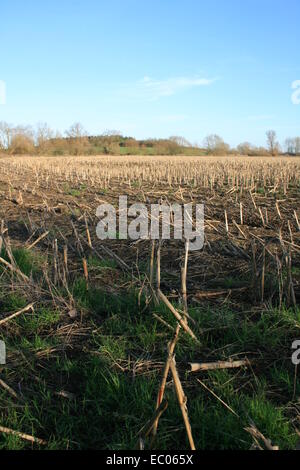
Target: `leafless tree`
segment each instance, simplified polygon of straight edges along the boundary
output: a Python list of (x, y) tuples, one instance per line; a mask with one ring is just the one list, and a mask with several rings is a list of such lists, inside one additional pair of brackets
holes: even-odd
[(10, 145), (13, 132), (13, 126), (4, 121), (1, 121), (0, 124), (0, 147), (4, 149), (7, 149)]
[(191, 147), (192, 145), (187, 139), (181, 136), (172, 136), (168, 138), (170, 139), (169, 140), (173, 142), (182, 147)]
[(273, 156), (278, 154), (280, 149), (280, 146), (277, 140), (277, 135), (275, 131), (274, 130), (270, 130), (266, 132), (267, 140), (267, 144), (269, 152)]
[(88, 135), (81, 123), (77, 122), (75, 122), (75, 123), (71, 125), (69, 129), (65, 131), (67, 137), (72, 138), (82, 138)]
[(46, 151), (49, 145), (51, 139), (53, 138), (54, 134), (52, 130), (48, 125), (48, 124), (44, 122), (40, 122), (37, 124), (36, 135), (36, 143), (38, 147), (39, 153), (42, 153)]
[(84, 148), (88, 142), (87, 135), (86, 131), (80, 122), (76, 122), (67, 130), (65, 132), (67, 136), (70, 140), (69, 145), (70, 143), (70, 152), (76, 154), (74, 155), (78, 155), (84, 152)]
[(207, 150), (209, 154), (213, 154), (218, 155), (227, 154), (230, 150), (230, 146), (224, 142), (224, 140), (219, 136), (215, 134), (211, 134), (213, 135), (208, 135), (204, 140), (204, 146)]
[(240, 155), (252, 155), (254, 152), (255, 154), (255, 148), (252, 144), (248, 142), (243, 142), (245, 143), (242, 143), (237, 146), (237, 150)]
[(11, 136), (10, 143), (8, 147), (9, 153), (14, 154), (31, 154), (35, 152), (34, 132), (31, 126), (17, 126), (11, 130)]
[(300, 137), (297, 137), (293, 138), (287, 138), (285, 142), (285, 148), (288, 154), (296, 155), (300, 153)]
[(295, 140), (295, 152), (297, 155), (300, 154), (300, 137), (297, 137), (293, 140)]

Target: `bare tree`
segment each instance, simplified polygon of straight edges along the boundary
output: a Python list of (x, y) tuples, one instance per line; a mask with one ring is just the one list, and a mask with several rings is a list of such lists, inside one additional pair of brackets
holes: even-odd
[(300, 137), (297, 137), (293, 140), (295, 140), (295, 152), (297, 155), (300, 154)]
[(87, 136), (87, 133), (81, 123), (77, 122), (73, 124), (72, 124), (69, 129), (65, 131), (67, 137), (72, 138), (81, 138)]
[(285, 142), (285, 148), (287, 153), (294, 155), (296, 155), (300, 153), (300, 137), (296, 137), (294, 138), (287, 138)]
[(230, 146), (224, 142), (224, 140), (219, 136), (215, 134), (211, 134), (213, 135), (208, 135), (204, 140), (204, 146), (207, 150), (209, 154), (213, 154), (218, 155), (227, 154), (230, 150)]
[(173, 142), (182, 147), (191, 147), (192, 145), (187, 139), (181, 136), (172, 136), (168, 138), (170, 139), (169, 140)]
[(255, 148), (252, 144), (248, 142), (243, 142), (245, 143), (242, 143), (237, 146), (237, 150), (240, 155), (253, 155), (254, 151), (255, 153)]
[(278, 154), (280, 149), (279, 143), (278, 143), (277, 139), (277, 135), (275, 131), (274, 130), (270, 130), (266, 132), (267, 140), (267, 144), (269, 152), (273, 156)]
[(36, 135), (36, 141), (38, 148), (39, 152), (42, 153), (48, 150), (50, 140), (53, 138), (54, 134), (50, 127), (49, 127), (47, 123), (40, 122), (37, 124)]
[(4, 121), (1, 121), (0, 124), (0, 147), (4, 148), (2, 149), (7, 149), (10, 145), (13, 132), (13, 126)]
[(88, 142), (86, 130), (84, 128), (81, 123), (77, 122), (76, 122), (67, 130), (65, 132), (67, 136), (70, 140), (70, 148), (71, 152), (76, 154), (77, 156), (81, 153), (83, 153), (84, 149)]
[(295, 154), (295, 139), (291, 138), (287, 138), (285, 141), (285, 144), (284, 144), (286, 152), (289, 154)]
[(11, 130), (11, 136), (10, 143), (8, 149), (9, 149), (9, 153), (14, 154), (31, 154), (35, 152), (34, 132), (31, 126), (17, 126)]

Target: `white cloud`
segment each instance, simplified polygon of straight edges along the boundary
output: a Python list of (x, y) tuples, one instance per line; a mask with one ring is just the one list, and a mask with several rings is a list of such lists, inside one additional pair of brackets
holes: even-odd
[(170, 78), (163, 80), (156, 80), (150, 77), (146, 76), (142, 79), (132, 85), (128, 85), (123, 87), (122, 91), (126, 93), (127, 96), (152, 101), (158, 100), (159, 98), (171, 96), (182, 91), (193, 88), (211, 85), (216, 79), (197, 78), (181, 77)]

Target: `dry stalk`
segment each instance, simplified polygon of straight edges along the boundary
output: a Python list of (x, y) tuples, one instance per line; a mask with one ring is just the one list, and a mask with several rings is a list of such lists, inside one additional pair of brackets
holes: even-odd
[(229, 231), (228, 220), (227, 211), (225, 209), (224, 213), (225, 219), (225, 228), (227, 235)]
[(246, 239), (248, 238), (246, 236), (240, 227), (239, 226), (233, 218), (233, 223), (239, 231), (245, 240)]
[(294, 209), (294, 215), (298, 229), (299, 232), (300, 230), (300, 225), (296, 211)]
[(212, 370), (225, 369), (233, 368), (237, 368), (245, 366), (248, 366), (252, 363), (247, 359), (243, 360), (235, 361), (221, 361), (210, 363), (188, 363), (190, 367), (190, 372), (195, 372)]
[(155, 240), (152, 240), (151, 243), (151, 247), (150, 264), (150, 271), (149, 276), (150, 284), (151, 288), (153, 286), (154, 268), (154, 264), (155, 246)]
[(151, 418), (143, 427), (139, 432), (139, 439), (145, 440), (153, 430), (155, 425), (159, 420), (162, 414), (164, 413), (168, 406), (168, 401), (164, 399), (156, 410)]
[(86, 258), (85, 257), (82, 259), (84, 274), (84, 276), (85, 278), (87, 284), (89, 279), (88, 271), (88, 267)]
[(57, 285), (58, 281), (58, 245), (57, 240), (56, 238), (53, 242), (53, 262), (54, 280), (54, 284)]
[(174, 332), (175, 330), (174, 328), (159, 316), (157, 314), (153, 313), (153, 317), (155, 318), (161, 323), (165, 326), (171, 331)]
[(240, 204), (240, 224), (243, 225), (243, 206), (241, 201)]
[(91, 249), (92, 249), (92, 245), (90, 233), (88, 224), (86, 214), (84, 218), (85, 221), (86, 231), (88, 244)]
[(34, 304), (32, 303), (27, 306), (11, 315), (1, 320), (0, 321), (0, 326), (17, 317), (20, 315), (29, 311), (34, 311)]
[(7, 267), (13, 272), (15, 273), (25, 281), (28, 282), (30, 282), (30, 280), (28, 276), (27, 276), (18, 269), (20, 268), (15, 267), (10, 263), (1, 257), (0, 258), (0, 263), (4, 264)]
[(13, 398), (18, 399), (18, 396), (14, 390), (0, 378), (0, 386), (8, 392)]
[(221, 403), (233, 414), (238, 418), (239, 418), (238, 414), (225, 402), (213, 391), (207, 387), (207, 385), (199, 379), (196, 380), (208, 391)]
[(292, 229), (289, 219), (288, 222), (288, 227), (291, 241), (292, 245), (294, 242), (292, 230)]
[[(168, 346), (168, 355), (164, 368), (161, 382), (157, 398), (156, 409), (158, 409), (162, 402), (163, 401), (166, 384), (170, 368), (170, 362), (172, 358), (174, 353), (175, 347), (177, 343), (181, 327), (178, 323), (177, 326), (174, 337), (172, 341)], [(154, 439), (156, 435), (158, 426), (159, 418), (157, 418), (154, 424), (152, 432), (153, 438)]]
[(158, 290), (157, 293), (158, 296), (169, 309), (171, 311), (182, 327), (192, 338), (198, 342), (200, 342), (199, 341), (193, 332), (186, 323), (186, 320), (182, 318), (182, 317), (179, 313), (173, 306), (167, 298), (161, 291), (162, 290)]
[(156, 286), (158, 292), (160, 290), (161, 276), (161, 240), (159, 240), (158, 247), (157, 247), (156, 266)]
[(258, 210), (262, 221), (263, 226), (265, 226), (265, 222), (262, 212), (261, 208), (259, 206)]
[(265, 273), (266, 255), (266, 251), (265, 246), (263, 246), (262, 263), (261, 281), (261, 299), (262, 303), (264, 301), (265, 283)]
[(262, 441), (262, 442), (267, 450), (276, 451), (280, 450), (278, 446), (273, 446), (270, 439), (266, 438), (257, 428), (254, 423), (250, 423), (249, 427), (244, 428), (247, 432), (251, 434), (255, 441), (258, 445), (261, 450), (261, 446), (259, 444), (259, 440)]
[(170, 362), (170, 367), (173, 377), (175, 389), (178, 400), (181, 410), (186, 430), (191, 450), (195, 450), (195, 446), (192, 434), (192, 431), (188, 415), (187, 406), (187, 398), (183, 390), (176, 366), (176, 362), (173, 356)]
[(187, 271), (188, 260), (189, 250), (189, 241), (188, 238), (185, 242), (185, 256), (183, 265), (181, 269), (181, 277), (182, 295), (183, 299), (184, 313), (186, 321), (187, 321), (188, 306), (187, 299), (187, 285), (186, 287)]
[(22, 439), (29, 441), (33, 443), (36, 443), (40, 445), (47, 445), (47, 443), (45, 440), (38, 438), (34, 437), (34, 436), (19, 432), (6, 427), (0, 426), (0, 432), (2, 432), (8, 434), (14, 435)]
[(281, 220), (282, 220), (282, 216), (280, 211), (278, 202), (277, 199), (275, 204), (277, 213), (280, 219)]
[(27, 247), (28, 250), (32, 249), (35, 246), (42, 240), (46, 237), (48, 236), (49, 232), (50, 231), (47, 231), (40, 236), (40, 237)]
[(250, 196), (255, 209), (256, 210), (257, 210), (257, 206), (255, 201), (254, 198), (254, 197), (251, 191), (249, 191)]

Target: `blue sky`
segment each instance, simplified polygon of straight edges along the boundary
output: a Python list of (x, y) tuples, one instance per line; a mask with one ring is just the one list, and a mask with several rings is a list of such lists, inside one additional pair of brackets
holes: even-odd
[(276, 130), (281, 141), (290, 136), (300, 135), (300, 107), (292, 103), (292, 83), (300, 78), (300, 0), (147, 0), (26, 0), (3, 0), (0, 5), (0, 42), (1, 46), (0, 79), (6, 83), (6, 104), (0, 106), (0, 119), (17, 124), (33, 124), (46, 120), (52, 128), (63, 131), (75, 121), (80, 121), (90, 133), (100, 133), (107, 129), (116, 129), (139, 138), (182, 135), (191, 141), (201, 143), (207, 134), (217, 133), (233, 146), (247, 139), (258, 145), (265, 144), (265, 131), (271, 128)]

